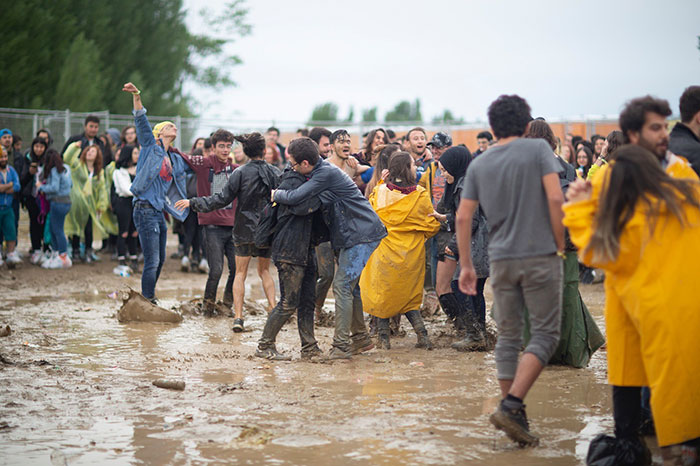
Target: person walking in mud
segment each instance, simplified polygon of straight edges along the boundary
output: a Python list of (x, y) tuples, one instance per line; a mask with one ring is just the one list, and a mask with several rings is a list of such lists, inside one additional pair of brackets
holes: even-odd
[[(471, 235), (472, 217), (479, 205), (483, 208), (489, 228), (489, 253), (494, 301), (494, 315), (499, 332), (495, 350), (495, 358), (502, 399), (496, 411), (490, 418), (491, 423), (521, 445), (537, 445), (540, 439), (530, 432), (523, 400), (556, 349), (559, 340), (563, 284), (564, 228), (562, 224), (563, 197), (558, 175), (560, 168), (546, 142), (540, 139), (523, 139), (528, 123), (532, 120), (528, 103), (518, 95), (502, 95), (491, 104), (488, 110), (489, 123), (499, 143), (489, 149), (489, 155), (475, 159), (466, 174), (461, 201), (457, 214), (457, 236), (461, 266), (459, 285), (461, 290), (470, 295), (476, 295), (476, 277), (471, 254)], [(523, 310), (527, 304), (532, 337), (518, 361), (523, 335)]]
[(209, 212), (224, 208), (237, 199), (234, 220), (233, 235), (235, 254), (235, 274), (233, 287), (234, 320), (233, 331), (237, 333), (244, 331), (243, 307), (245, 291), (245, 281), (251, 257), (258, 257), (258, 270), (270, 310), (276, 305), (274, 282), (269, 272), (270, 250), (255, 247), (255, 231), (262, 211), (269, 199), (271, 191), (276, 188), (279, 182), (279, 171), (262, 159), (266, 145), (264, 137), (256, 132), (242, 136), (235, 136), (235, 140), (242, 143), (244, 153), (250, 160), (247, 164), (233, 171), (222, 191), (207, 197), (198, 197), (179, 201), (174, 205), (178, 209), (192, 208), (194, 212)]
[(135, 177), (130, 188), (134, 196), (134, 208), (133, 215), (144, 257), (144, 265), (141, 282), (143, 296), (155, 304), (155, 287), (164, 263), (166, 254), (167, 230), (164, 215), (164, 210), (180, 221), (187, 217), (189, 209), (178, 210), (173, 207), (176, 201), (185, 197), (186, 191), (186, 164), (179, 152), (174, 149), (172, 145), (177, 136), (177, 126), (171, 122), (166, 121), (158, 123), (151, 129), (140, 95), (141, 91), (131, 82), (124, 84), (122, 91), (133, 94), (133, 110), (138, 141), (141, 146)]
[(310, 179), (298, 188), (291, 190), (277, 190), (272, 192), (272, 200), (281, 204), (295, 206), (315, 196), (320, 197), (325, 220), (330, 230), (331, 244), (336, 253), (338, 267), (332, 284), (335, 298), (335, 332), (332, 349), (328, 359), (351, 359), (352, 355), (366, 351), (374, 347), (365, 327), (359, 283), (360, 275), (371, 254), (387, 234), (386, 229), (370, 205), (347, 174), (327, 161), (319, 159), (308, 174)]
[[(329, 234), (320, 211), (321, 203), (318, 196), (313, 196), (305, 202), (294, 206), (280, 205), (276, 206), (276, 222), (274, 235), (271, 243), (271, 256), (278, 270), (280, 287), (280, 300), (268, 317), (255, 354), (259, 357), (274, 360), (291, 360), (289, 356), (279, 353), (275, 345), (275, 340), (282, 327), (296, 310), (297, 322), (302, 347), (301, 352), (302, 359), (311, 359), (323, 355), (314, 336), (314, 312), (317, 269), (315, 251), (317, 245), (328, 240)], [(280, 183), (279, 189), (295, 189), (302, 185), (320, 158), (318, 147), (315, 142), (305, 136), (292, 141), (287, 148), (287, 153), (290, 157), (290, 166), (285, 170)]]

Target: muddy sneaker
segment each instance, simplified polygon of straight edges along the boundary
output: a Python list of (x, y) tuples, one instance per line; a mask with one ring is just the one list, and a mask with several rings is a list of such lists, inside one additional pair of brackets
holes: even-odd
[(180, 267), (182, 272), (188, 272), (190, 269), (190, 261), (188, 257), (187, 256), (183, 256), (181, 260), (181, 267)]
[(530, 433), (529, 428), (529, 423), (526, 416), (525, 409), (525, 404), (516, 409), (510, 409), (505, 407), (502, 400), (495, 413), (490, 416), (490, 421), (498, 430), (503, 430), (510, 439), (518, 443), (520, 447), (531, 446), (537, 446), (539, 443), (539, 438)]
[(390, 338), (388, 334), (379, 334), (378, 337), (378, 348), (381, 349), (391, 349)]
[(333, 347), (326, 359), (329, 360), (348, 360), (352, 359), (352, 353), (348, 351), (344, 351), (336, 347)]
[(312, 348), (307, 350), (301, 350), (301, 359), (304, 360), (313, 362), (318, 361), (322, 359), (324, 355), (322, 351), (317, 345)]
[(207, 259), (203, 259), (199, 262), (198, 267), (198, 269), (200, 273), (208, 274), (210, 269), (209, 266)]
[(351, 347), (351, 354), (356, 355), (368, 351), (374, 348), (374, 344), (371, 340), (368, 335), (365, 335), (364, 338), (357, 340), (353, 340)]
[(236, 333), (240, 333), (244, 331), (244, 319), (240, 318), (235, 318), (234, 320), (234, 324), (232, 328), (232, 330)]
[(269, 348), (265, 349), (257, 349), (255, 355), (257, 357), (263, 358), (268, 360), (279, 361), (289, 361), (292, 359), (291, 357), (278, 352), (275, 348)]

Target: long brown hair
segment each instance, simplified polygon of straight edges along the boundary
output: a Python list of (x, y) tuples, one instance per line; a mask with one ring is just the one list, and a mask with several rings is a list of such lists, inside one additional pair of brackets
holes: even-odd
[(413, 163), (413, 159), (409, 153), (404, 151), (399, 151), (390, 156), (389, 163), (389, 172), (388, 181), (396, 186), (405, 187), (416, 186), (416, 177), (411, 168)]
[(80, 157), (80, 161), (84, 164), (86, 164), (86, 155), (89, 150), (93, 148), (97, 151), (96, 156), (93, 167), (94, 172), (94, 176), (97, 180), (99, 178), (103, 167), (103, 158), (101, 149), (95, 144), (85, 147), (82, 151)]
[(63, 173), (65, 169), (62, 158), (58, 152), (54, 149), (49, 149), (46, 151), (45, 158), (46, 162), (45, 162), (43, 171), (42, 175), (42, 179), (45, 180), (51, 175), (52, 168), (56, 168), (58, 173)]
[(379, 146), (375, 149), (380, 149), (379, 153), (376, 160), (372, 177), (365, 189), (365, 197), (368, 198), (378, 183), (381, 178), (383, 169), (388, 169), (390, 156), (401, 149), (397, 144), (389, 144), (384, 146)]
[(620, 249), (620, 237), (625, 227), (634, 215), (636, 208), (640, 205), (645, 207), (646, 215), (651, 235), (655, 227), (663, 206), (685, 226), (687, 224), (682, 204), (689, 204), (700, 209), (698, 194), (699, 181), (673, 178), (664, 172), (654, 154), (638, 145), (624, 145), (615, 151), (615, 161), (611, 166), (604, 182), (597, 212), (594, 218), (594, 230), (588, 245), (583, 254), (591, 253), (594, 261), (598, 262), (613, 261), (617, 259)]
[(383, 135), (383, 145), (386, 145), (390, 143), (386, 130), (383, 128), (377, 128), (370, 131), (366, 137), (364, 146), (363, 150), (366, 161), (369, 162), (373, 154), (377, 148), (372, 146), (377, 132), (381, 131)]

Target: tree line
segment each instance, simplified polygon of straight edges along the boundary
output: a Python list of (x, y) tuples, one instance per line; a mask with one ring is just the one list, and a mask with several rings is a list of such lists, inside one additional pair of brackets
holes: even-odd
[[(404, 100), (396, 104), (393, 109), (389, 110), (385, 115), (383, 121), (388, 122), (421, 122), (423, 119), (420, 100), (417, 99), (412, 102)], [(350, 107), (348, 116), (344, 119), (339, 117), (339, 109), (338, 105), (332, 102), (327, 102), (316, 106), (313, 110), (309, 123), (318, 122), (343, 122), (348, 123), (354, 121), (354, 107)], [(451, 111), (446, 108), (443, 113), (432, 118), (432, 123), (437, 124), (441, 123), (458, 124), (464, 123), (464, 119), (455, 117)], [(366, 123), (378, 122), (378, 108), (375, 106), (361, 111), (361, 122)]]

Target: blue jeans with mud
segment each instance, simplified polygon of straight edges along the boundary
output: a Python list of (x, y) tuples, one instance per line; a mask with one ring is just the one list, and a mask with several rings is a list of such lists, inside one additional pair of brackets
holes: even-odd
[(163, 213), (155, 209), (148, 203), (144, 201), (137, 201), (134, 205), (133, 215), (134, 223), (138, 232), (144, 258), (144, 266), (141, 279), (142, 295), (151, 301), (155, 296), (155, 287), (163, 266), (166, 254), (167, 228)]
[(287, 321), (296, 310), (297, 320), (302, 349), (302, 353), (316, 350), (317, 344), (314, 333), (314, 322), (315, 292), (317, 273), (316, 258), (312, 248), (306, 266), (279, 262), (275, 263), (279, 273), (280, 299), (269, 315), (257, 348), (261, 350), (274, 348), (276, 336)]
[(360, 276), (369, 258), (380, 242), (375, 241), (370, 243), (361, 243), (346, 249), (341, 249), (338, 255), (338, 264), (333, 283), (333, 289), (335, 300), (335, 331), (333, 346), (344, 352), (349, 352), (353, 341), (360, 341), (368, 337), (364, 319), (359, 282)]

